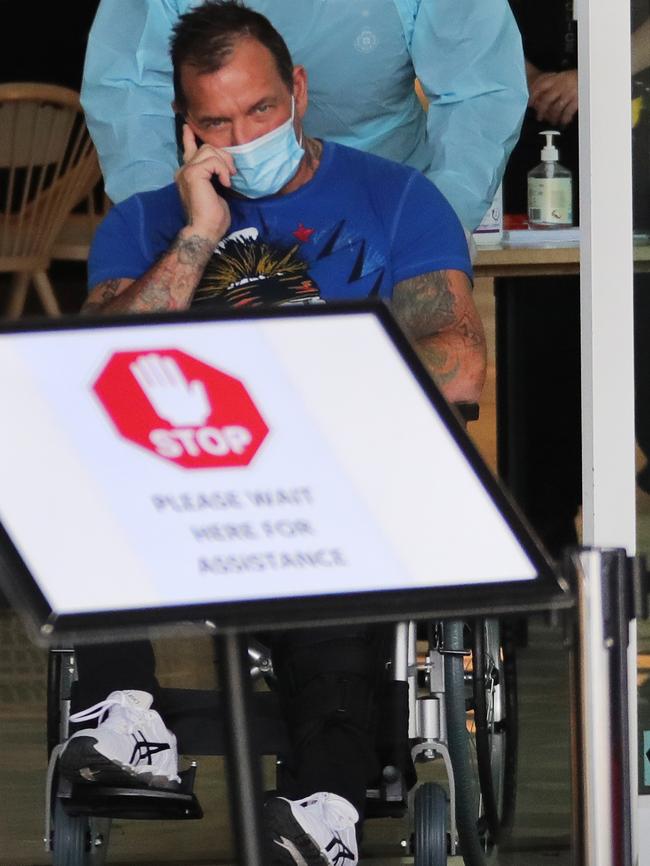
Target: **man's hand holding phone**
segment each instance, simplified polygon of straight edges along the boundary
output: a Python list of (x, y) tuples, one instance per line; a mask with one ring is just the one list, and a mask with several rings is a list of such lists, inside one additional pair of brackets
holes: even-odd
[(183, 164), (176, 175), (176, 183), (187, 215), (188, 225), (201, 237), (212, 240), (216, 243), (221, 240), (230, 227), (231, 217), (227, 202), (218, 194), (212, 182), (213, 177), (217, 178), (223, 187), (231, 187), (231, 177), (235, 172), (235, 165), (231, 155), (208, 144), (199, 144), (189, 125), (185, 123), (182, 129)]

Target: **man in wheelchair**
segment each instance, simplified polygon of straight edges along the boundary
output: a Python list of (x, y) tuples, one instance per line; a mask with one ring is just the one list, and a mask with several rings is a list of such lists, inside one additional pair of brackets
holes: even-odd
[[(87, 313), (165, 312), (196, 306), (218, 309), (276, 304), (307, 304), (375, 296), (386, 300), (449, 401), (476, 402), (485, 376), (485, 338), (471, 294), (471, 266), (464, 232), (449, 203), (423, 175), (408, 167), (306, 135), (301, 124), (307, 107), (307, 73), (293, 64), (284, 41), (264, 17), (235, 2), (209, 0), (181, 17), (171, 38), (175, 103), (184, 161), (173, 185), (129, 198), (111, 210), (97, 232), (90, 255)], [(383, 652), (383, 630), (374, 626), (284, 631), (271, 638), (273, 663), (292, 748), (292, 762), (282, 779), (281, 795), (267, 799), (264, 814), (269, 860), (285, 864), (358, 862), (357, 841), (368, 783), (379, 771), (373, 744)], [(173, 785), (178, 781), (176, 741), (161, 717), (153, 651), (149, 643), (77, 647), (77, 707), (89, 707), (70, 717), (80, 728), (68, 739), (60, 758), (60, 774), (77, 783)]]

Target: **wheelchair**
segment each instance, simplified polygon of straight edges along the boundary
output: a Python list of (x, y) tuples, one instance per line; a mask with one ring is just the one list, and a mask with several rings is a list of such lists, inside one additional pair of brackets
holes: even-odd
[[(386, 685), (376, 746), (383, 771), (367, 792), (366, 820), (381, 817), (408, 817), (411, 834), (402, 844), (409, 848), (416, 866), (446, 866), (448, 856), (460, 855), (467, 866), (486, 866), (513, 825), (516, 788), (517, 722), (516, 632), (509, 621), (482, 617), (469, 621), (402, 622), (393, 625), (392, 652), (386, 662)], [(202, 809), (193, 791), (197, 763), (180, 772), (181, 783), (177, 790), (71, 784), (58, 776), (56, 760), (68, 735), (70, 708), (76, 676), (74, 650), (53, 648), (49, 653), (47, 709), (48, 770), (46, 784), (45, 846), (54, 866), (100, 866), (108, 862), (111, 819), (201, 819)], [(177, 735), (179, 755), (224, 755), (225, 749), (219, 693), (192, 689), (164, 689), (161, 710), (167, 726)], [(261, 755), (275, 755), (278, 772), (282, 772), (283, 756), (290, 748), (279, 705), (269, 653), (263, 645), (252, 639), (247, 645), (251, 678), (264, 680), (266, 688), (252, 692), (252, 736)], [(443, 762), (445, 780), (418, 782), (418, 767), (437, 760)]]

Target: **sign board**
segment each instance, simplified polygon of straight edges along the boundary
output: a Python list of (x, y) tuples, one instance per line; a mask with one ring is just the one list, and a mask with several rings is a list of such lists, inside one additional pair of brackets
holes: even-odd
[(562, 595), (551, 565), (483, 463), (453, 411), (447, 406), (383, 305), (368, 304), (207, 317), (193, 314), (18, 324), (0, 330), (0, 506), (2, 570), (7, 592), (28, 608), (43, 634), (76, 634), (208, 618), (218, 626), (265, 627), (296, 622), (424, 615), (433, 611), (529, 607)]

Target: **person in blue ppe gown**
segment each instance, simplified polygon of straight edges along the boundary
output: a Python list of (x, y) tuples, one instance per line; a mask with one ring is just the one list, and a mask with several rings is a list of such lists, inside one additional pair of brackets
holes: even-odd
[[(507, 0), (303, 0), (252, 0), (249, 5), (269, 18), (283, 36), (296, 63), (307, 67), (311, 102), (305, 121), (305, 134), (357, 148), (413, 166), (426, 174), (453, 206), (466, 230), (474, 230), (489, 206), (517, 137), (528, 99), (521, 39)], [(116, 203), (136, 193), (170, 184), (178, 165), (172, 109), (173, 91), (168, 41), (177, 18), (196, 4), (196, 0), (101, 0), (89, 37), (81, 96), (88, 124), (99, 154), (108, 197)], [(429, 106), (425, 114), (413, 84), (417, 77)]]
[[(499, 435), (498, 458), (500, 476), (551, 555), (559, 561), (565, 549), (579, 544), (576, 522), (581, 504), (580, 303), (580, 281), (577, 275), (501, 278), (495, 282)], [(573, 172), (573, 221), (579, 225), (578, 80), (577, 28), (573, 0), (552, 0), (543, 5), (531, 0), (510, 0), (522, 35), (530, 88), (530, 101), (518, 142), (509, 162), (504, 182), (504, 211), (509, 214), (526, 214), (527, 173), (539, 163), (543, 129), (560, 129), (558, 145), (561, 163)], [(650, 455), (650, 341), (647, 336), (650, 325), (650, 294), (647, 274), (636, 273), (634, 281), (636, 437), (643, 456)], [(649, 114), (642, 111), (632, 131), (634, 169), (633, 214), (635, 232), (647, 233), (650, 228), (650, 176), (647, 169), (650, 137)], [(650, 71), (643, 71), (646, 33), (643, 22), (648, 19), (648, 0), (632, 0), (633, 93), (641, 102), (650, 82)], [(650, 493), (650, 469), (647, 462), (637, 477), (640, 488)]]
[[(498, 473), (551, 555), (559, 561), (565, 548), (578, 544), (576, 522), (581, 500), (580, 335), (579, 277), (574, 275), (499, 278), (495, 281), (499, 436), (498, 445)], [(573, 17), (573, 0), (553, 0), (543, 6), (531, 0), (510, 0), (522, 35), (530, 90), (530, 104), (503, 180), (505, 214), (527, 214), (527, 173), (540, 162), (541, 130), (559, 129), (560, 162), (573, 173), (573, 211), (575, 224), (579, 224), (577, 25)]]

